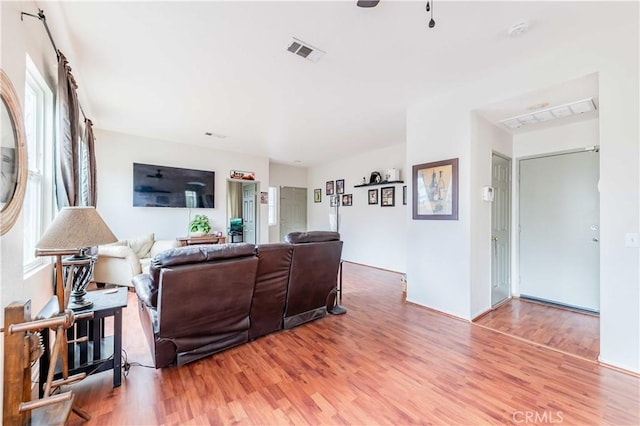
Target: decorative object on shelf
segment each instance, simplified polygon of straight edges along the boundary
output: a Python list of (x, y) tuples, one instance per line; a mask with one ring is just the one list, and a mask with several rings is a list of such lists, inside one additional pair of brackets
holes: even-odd
[(352, 206), (352, 194), (343, 194), (342, 197), (342, 205), (345, 206)]
[(361, 185), (366, 185), (367, 183), (366, 177), (363, 177), (362, 180)]
[(255, 172), (251, 172), (235, 170), (231, 170), (230, 173), (230, 178), (233, 179), (251, 180), (255, 180)]
[(189, 227), (189, 231), (192, 236), (202, 236), (208, 234), (211, 229), (211, 224), (210, 226), (209, 218), (205, 215), (196, 215), (191, 221)]
[(21, 211), (26, 190), (27, 180), (27, 162), (26, 143), (20, 104), (15, 90), (10, 80), (4, 71), (0, 70), (0, 106), (2, 137), (0, 141), (0, 235), (4, 235), (15, 223)]
[(400, 180), (400, 175), (399, 170), (395, 168), (392, 168), (387, 170), (387, 172), (385, 176), (385, 181), (389, 182), (393, 181), (397, 181)]
[[(56, 256), (56, 292), (59, 304), (60, 312), (64, 311), (68, 304), (70, 308), (76, 310), (85, 309), (91, 306), (91, 302), (85, 301), (86, 288), (91, 279), (96, 256), (87, 255), (86, 248), (116, 242), (117, 239), (98, 213), (94, 207), (67, 207), (62, 209), (36, 245), (36, 256)], [(69, 304), (69, 294), (73, 288), (72, 297), (73, 301)], [(63, 262), (62, 255), (73, 255)], [(63, 279), (63, 271), (64, 263), (68, 264)]]
[(380, 173), (376, 171), (373, 171), (370, 176), (369, 183), (370, 184), (382, 183), (382, 178)]
[(326, 184), (326, 195), (331, 196), (329, 195), (334, 195), (334, 181), (327, 181)]
[(412, 174), (413, 184), (413, 219), (420, 220), (458, 220), (458, 158), (434, 162), (414, 165)]
[(260, 198), (261, 204), (268, 204), (268, 192), (260, 192)]
[(405, 184), (402, 188), (402, 204), (405, 205), (407, 204), (407, 187)]
[(368, 204), (371, 205), (377, 205), (378, 203), (378, 189), (371, 189), (369, 190), (368, 191)]
[(316, 203), (320, 203), (321, 201), (321, 190), (319, 187), (318, 189), (314, 189), (314, 202)]
[(336, 183), (336, 193), (339, 194), (344, 194), (345, 187), (344, 189), (345, 182), (344, 179), (340, 179), (335, 181)]
[(394, 206), (395, 206), (395, 188), (394, 186), (390, 186), (388, 187), (382, 187), (380, 190), (381, 203), (381, 207)]

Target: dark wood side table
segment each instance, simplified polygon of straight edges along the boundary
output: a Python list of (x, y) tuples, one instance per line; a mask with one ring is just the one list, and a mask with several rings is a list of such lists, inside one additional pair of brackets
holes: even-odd
[[(113, 387), (121, 386), (122, 374), (121, 354), (122, 348), (122, 308), (127, 307), (127, 287), (119, 287), (105, 290), (87, 292), (85, 299), (94, 303), (92, 307), (84, 310), (73, 312), (77, 315), (89, 312), (95, 313), (93, 319), (77, 320), (73, 326), (67, 330), (68, 341), (87, 336), (89, 341), (78, 343), (68, 343), (68, 357), (69, 375), (83, 373), (91, 374), (113, 369)], [(44, 354), (40, 359), (40, 367), (39, 372), (40, 386), (39, 393), (41, 398), (43, 394), (42, 384), (46, 383), (47, 370), (50, 356), (49, 350), (45, 350)], [(105, 336), (105, 320), (109, 317), (114, 317), (113, 335)], [(44, 330), (42, 334), (44, 347), (49, 349), (49, 330)], [(62, 377), (61, 361), (59, 357), (54, 380)]]
[(204, 244), (223, 244), (227, 241), (225, 236), (205, 235), (206, 236), (196, 237), (189, 236), (187, 237), (181, 237), (177, 238), (181, 245), (182, 246)]

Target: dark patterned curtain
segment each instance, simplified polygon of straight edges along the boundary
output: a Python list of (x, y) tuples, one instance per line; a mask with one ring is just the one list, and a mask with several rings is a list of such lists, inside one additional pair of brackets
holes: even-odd
[(71, 73), (71, 68), (66, 57), (59, 51), (58, 66), (57, 111), (57, 134), (55, 147), (56, 159), (55, 163), (56, 171), (56, 191), (58, 208), (69, 206), (77, 206), (79, 202), (78, 190), (79, 182), (79, 157), (78, 153), (79, 131), (79, 109), (76, 89), (77, 85)]
[(84, 150), (86, 154), (84, 158), (87, 163), (86, 172), (87, 186), (86, 184), (87, 192), (86, 197), (82, 197), (86, 200), (87, 205), (96, 207), (97, 203), (97, 186), (96, 165), (94, 143), (95, 145), (95, 140), (92, 127), (93, 125), (91, 120), (85, 118), (85, 127), (83, 140), (85, 148)]

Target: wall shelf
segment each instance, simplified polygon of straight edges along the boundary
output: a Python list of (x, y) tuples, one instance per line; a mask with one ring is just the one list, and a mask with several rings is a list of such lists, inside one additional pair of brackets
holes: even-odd
[(405, 182), (401, 180), (396, 180), (394, 181), (384, 181), (376, 183), (368, 183), (364, 184), (354, 185), (354, 188), (362, 187), (377, 186), (395, 184), (401, 184)]

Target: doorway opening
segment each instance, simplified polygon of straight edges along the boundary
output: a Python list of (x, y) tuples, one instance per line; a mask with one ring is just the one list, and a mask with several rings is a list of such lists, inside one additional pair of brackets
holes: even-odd
[(259, 214), (257, 198), (259, 191), (259, 182), (253, 181), (241, 181), (228, 179), (227, 182), (227, 214), (228, 236), (228, 242), (233, 243), (245, 242), (255, 244), (259, 244)]
[(307, 231), (307, 188), (290, 187), (282, 186), (280, 189), (280, 199), (279, 220), (280, 218), (279, 235), (280, 241), (284, 241), (284, 237), (290, 232), (303, 231)]

